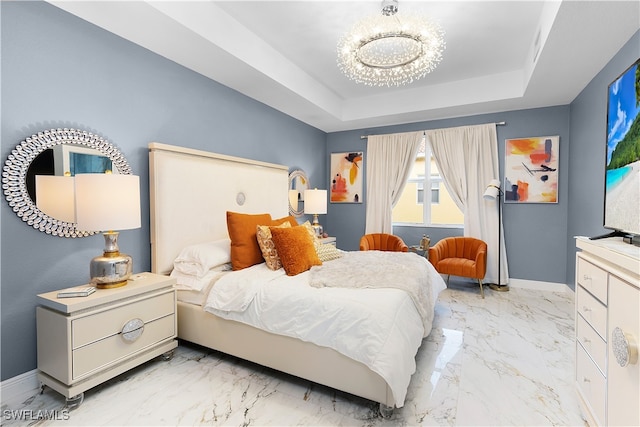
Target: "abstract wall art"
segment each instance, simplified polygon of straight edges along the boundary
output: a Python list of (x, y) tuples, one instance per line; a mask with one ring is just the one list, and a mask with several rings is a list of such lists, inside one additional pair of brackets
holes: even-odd
[(363, 199), (363, 176), (364, 168), (363, 157), (363, 152), (345, 152), (341, 153), (331, 153), (330, 200), (333, 203), (362, 203)]
[(559, 136), (546, 136), (544, 137), (535, 137), (511, 139), (505, 139), (505, 161), (504, 196), (505, 203), (558, 203), (558, 170)]

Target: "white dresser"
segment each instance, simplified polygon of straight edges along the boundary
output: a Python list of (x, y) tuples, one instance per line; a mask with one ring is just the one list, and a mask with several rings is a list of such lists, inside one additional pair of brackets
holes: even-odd
[(168, 354), (177, 346), (177, 328), (175, 280), (169, 277), (150, 273), (141, 273), (133, 276), (126, 286), (112, 289), (99, 289), (87, 297), (58, 298), (58, 291), (38, 295), (39, 305), (36, 310), (38, 349), (38, 377), (42, 384), (52, 388), (65, 396), (69, 404), (77, 405), (81, 403), (85, 391), (109, 379), (159, 355)]
[(640, 338), (640, 247), (625, 244), (620, 237), (592, 241), (578, 236), (576, 244), (581, 251), (577, 253), (576, 264), (576, 387), (584, 413), (590, 425), (640, 426), (640, 364), (638, 360), (638, 342)]

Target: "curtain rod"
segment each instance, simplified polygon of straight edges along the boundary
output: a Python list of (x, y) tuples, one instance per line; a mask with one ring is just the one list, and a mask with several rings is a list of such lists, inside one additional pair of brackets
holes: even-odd
[[(502, 126), (506, 125), (506, 122), (504, 121), (500, 122), (496, 122), (495, 125), (498, 126)], [(370, 136), (375, 136), (373, 135), (362, 135), (361, 134), (360, 139), (366, 139)], [(427, 133), (425, 132), (424, 132), (425, 134)]]

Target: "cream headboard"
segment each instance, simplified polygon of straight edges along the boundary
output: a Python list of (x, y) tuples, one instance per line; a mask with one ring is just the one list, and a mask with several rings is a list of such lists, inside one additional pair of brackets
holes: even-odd
[(247, 213), (269, 213), (275, 218), (288, 215), (288, 167), (153, 142), (149, 144), (150, 178), (151, 264), (153, 273), (167, 274), (173, 269), (173, 261), (184, 246), (227, 237), (226, 212), (231, 211)]

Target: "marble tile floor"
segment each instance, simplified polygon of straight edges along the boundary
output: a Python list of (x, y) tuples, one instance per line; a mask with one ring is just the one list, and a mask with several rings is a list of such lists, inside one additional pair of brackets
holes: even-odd
[[(441, 293), (437, 304), (433, 330), (423, 343), (416, 357), (418, 368), (412, 379), (404, 407), (397, 409), (389, 420), (381, 418), (375, 403), (200, 347), (181, 342), (173, 358), (167, 362), (156, 359), (86, 392), (83, 405), (71, 411), (64, 410), (65, 398), (50, 389), (21, 398), (4, 396), (2, 426), (176, 426), (180, 425), (249, 426), (329, 425), (334, 426), (415, 426), (419, 425), (466, 426), (570, 426), (587, 425), (581, 415), (573, 385), (574, 345), (573, 292), (544, 292), (512, 287), (510, 292), (500, 293), (486, 289), (486, 298), (481, 300), (477, 284), (452, 280), (450, 287)], [(56, 419), (36, 420), (45, 411)]]

